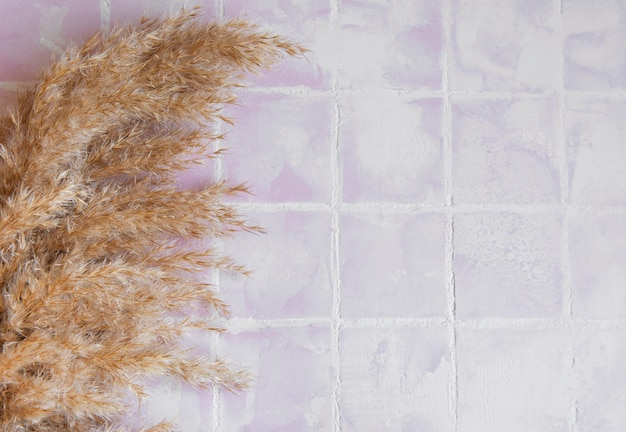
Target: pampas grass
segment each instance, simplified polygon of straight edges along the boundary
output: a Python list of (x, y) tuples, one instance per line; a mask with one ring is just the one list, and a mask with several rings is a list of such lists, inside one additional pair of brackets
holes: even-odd
[[(81, 47), (68, 49), (60, 60), (43, 73), (36, 87), (21, 93), (16, 108), (0, 121), (0, 344), (0, 431), (123, 431), (123, 420), (146, 393), (145, 379), (169, 375), (203, 389), (215, 383), (233, 391), (245, 386), (246, 376), (218, 359), (199, 356), (182, 347), (183, 336), (191, 330), (221, 331), (214, 318), (228, 314), (228, 308), (210, 286), (197, 277), (198, 272), (213, 269), (243, 271), (241, 267), (211, 249), (196, 246), (238, 230), (258, 231), (222, 201), (223, 197), (245, 191), (244, 187), (217, 183), (198, 191), (180, 190), (175, 176), (195, 161), (194, 156), (211, 153), (213, 141), (222, 138), (211, 125), (226, 120), (221, 113), (222, 106), (235, 102), (233, 91), (248, 75), (269, 67), (283, 55), (299, 55), (304, 50), (281, 37), (265, 34), (244, 21), (202, 24), (197, 8), (168, 18), (148, 20), (93, 37)], [(141, 430), (170, 431), (173, 426), (164, 423)]]

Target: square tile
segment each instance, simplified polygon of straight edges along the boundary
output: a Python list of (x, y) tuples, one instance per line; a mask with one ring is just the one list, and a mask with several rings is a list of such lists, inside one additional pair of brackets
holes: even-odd
[(566, 88), (581, 90), (605, 90), (617, 88), (626, 89), (626, 61), (623, 55), (624, 40), (626, 40), (626, 4), (620, 0), (563, 0), (563, 17), (565, 69), (564, 74)]
[(331, 0), (310, 0), (305, 2), (298, 0), (265, 0), (261, 2), (251, 2), (247, 0), (225, 0), (224, 5), (224, 12), (226, 17), (240, 17), (267, 27), (268, 31), (275, 34), (280, 34), (302, 45), (310, 51), (306, 54), (306, 58), (286, 58), (278, 63), (271, 73), (263, 74), (260, 78), (254, 79), (255, 86), (279, 87), (302, 86), (307, 88), (328, 90), (332, 88), (334, 66), (332, 52), (336, 43), (332, 34), (331, 21)]
[(451, 0), (452, 22), (450, 72), (450, 88), (456, 91), (496, 91), (519, 92), (540, 92), (559, 89), (561, 80), (560, 51), (560, 22), (558, 1), (533, 0)]
[(482, 330), (460, 329), (457, 336), (458, 402), (458, 431), (535, 431), (570, 432), (570, 418), (573, 395), (571, 371), (569, 367), (571, 348), (565, 342), (568, 337), (566, 330), (486, 329)]
[(624, 215), (600, 215), (578, 214), (572, 216), (569, 223), (571, 276), (573, 312), (576, 317), (591, 317), (595, 318), (622, 317), (626, 316), (626, 228), (624, 224)]
[(268, 328), (257, 331), (248, 331), (223, 337), (223, 352), (228, 358), (246, 368), (253, 377), (250, 388), (239, 394), (222, 393), (222, 400), (220, 414), (220, 431), (226, 432), (237, 431), (269, 431), (282, 432), (305, 431), (331, 431), (334, 423), (333, 417), (334, 403), (333, 393), (337, 373), (332, 364), (333, 357), (330, 326), (315, 326), (284, 328)]
[(235, 126), (227, 129), (227, 135), (222, 145), (227, 148), (224, 158), (224, 175), (230, 182), (237, 183), (250, 183), (252, 195), (243, 195), (236, 199), (240, 201), (269, 202), (330, 202), (331, 183), (332, 179), (330, 157), (333, 132), (334, 104), (331, 97), (315, 97), (259, 93), (247, 93), (239, 98), (237, 107), (230, 107), (225, 114), (235, 120)]
[(337, 40), (338, 81), (340, 88), (363, 89), (393, 88), (406, 89), (440, 89), (442, 80), (442, 48), (443, 40), (442, 17), (442, 2), (435, 0), (342, 0), (339, 9), (339, 32)]
[(237, 317), (270, 318), (319, 317), (329, 316), (332, 304), (331, 253), (331, 214), (310, 212), (294, 212), (259, 213), (245, 212), (248, 220), (255, 224), (262, 226), (268, 231), (268, 235), (253, 235), (241, 233), (235, 239), (225, 239), (225, 254), (253, 271), (251, 277), (224, 275), (222, 287), (224, 299), (232, 306), (233, 315)]
[(623, 409), (626, 404), (626, 392), (623, 385), (626, 380), (626, 373), (623, 366), (626, 353), (626, 328), (622, 325), (603, 329), (589, 327), (580, 329), (577, 335), (574, 367), (578, 389), (577, 400), (577, 432), (621, 432), (626, 430), (626, 417)]
[(562, 296), (560, 263), (561, 257), (561, 221), (557, 214), (524, 214), (495, 212), (491, 213), (465, 213), (455, 215), (454, 236), (454, 266), (458, 317), (464, 319), (492, 317), (512, 318), (557, 317), (561, 314)]
[(339, 149), (343, 181), (343, 199), (348, 202), (381, 201), (428, 204), (443, 204), (442, 132), (441, 127), (442, 99), (412, 99), (379, 95), (345, 94), (340, 99), (341, 122), (339, 130)]
[(34, 80), (43, 69), (50, 65), (53, 55), (60, 55), (71, 43), (79, 43), (100, 31), (100, 0), (52, 0), (32, 2), (26, 2), (18, 0), (5, 0), (0, 3), (0, 60), (0, 81), (24, 82)]
[(567, 97), (566, 102), (566, 132), (570, 190), (570, 204), (626, 205), (626, 186), (624, 182), (626, 171), (626, 147), (624, 143), (626, 135), (626, 126), (623, 119), (626, 114), (626, 101), (621, 99), (610, 99), (599, 97)]
[(454, 196), (456, 203), (488, 204), (509, 203), (559, 203), (558, 141), (559, 112), (555, 99), (534, 99), (455, 100), (452, 110), (452, 145)]
[(341, 305), (343, 318), (374, 317), (403, 317), (446, 316), (445, 229), (446, 223), (444, 214), (395, 215), (377, 214), (344, 215), (341, 222), (342, 300)]
[(449, 401), (450, 383), (450, 352), (447, 328), (377, 328), (343, 328), (340, 335), (341, 387), (340, 400), (341, 430), (345, 432), (414, 431), (432, 432), (451, 430)]

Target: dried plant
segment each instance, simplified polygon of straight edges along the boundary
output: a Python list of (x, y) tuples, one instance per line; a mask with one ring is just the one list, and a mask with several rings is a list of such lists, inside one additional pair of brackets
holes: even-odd
[[(147, 377), (170, 376), (201, 388), (217, 384), (233, 390), (245, 386), (245, 376), (217, 358), (205, 358), (183, 348), (183, 336), (191, 330), (221, 331), (215, 319), (229, 312), (212, 287), (197, 276), (198, 271), (209, 269), (242, 270), (210, 247), (202, 249), (197, 245), (238, 230), (253, 230), (233, 208), (222, 203), (223, 197), (244, 191), (245, 187), (216, 183), (199, 190), (181, 190), (176, 175), (196, 161), (195, 155), (215, 155), (214, 141), (222, 138), (212, 126), (225, 119), (220, 109), (235, 101), (232, 89), (241, 86), (247, 75), (269, 67), (283, 55), (298, 55), (304, 50), (281, 37), (267, 34), (240, 20), (203, 24), (196, 9), (165, 18), (149, 20), (94, 37), (80, 47), (70, 49), (42, 75), (37, 85), (20, 94), (16, 109), (0, 120), (0, 347), (0, 431), (123, 431), (122, 421), (145, 394)], [(141, 430), (170, 431), (170, 425), (164, 423)]]

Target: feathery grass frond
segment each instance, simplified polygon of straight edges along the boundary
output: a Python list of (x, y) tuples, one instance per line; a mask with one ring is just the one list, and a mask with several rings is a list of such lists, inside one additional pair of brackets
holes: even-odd
[[(192, 165), (198, 155), (216, 156), (211, 143), (223, 137), (213, 132), (212, 124), (228, 120), (221, 112), (224, 105), (235, 102), (233, 90), (243, 84), (247, 75), (268, 68), (284, 55), (301, 55), (303, 49), (281, 37), (265, 33), (246, 22), (236, 20), (206, 24), (199, 19), (199, 9), (160, 19), (143, 19), (141, 23), (94, 36), (81, 47), (69, 48), (60, 60), (46, 70), (35, 87), (20, 94), (16, 108), (0, 122), (0, 393), (0, 431), (124, 431), (123, 420), (133, 408), (133, 399), (145, 396), (144, 377), (171, 376), (203, 389), (213, 382), (232, 390), (246, 386), (246, 375), (217, 358), (200, 357), (183, 348), (182, 337), (191, 330), (221, 331), (221, 327), (205, 315), (176, 320), (175, 315), (212, 308), (219, 315), (228, 315), (228, 307), (211, 287), (195, 276), (201, 269), (246, 270), (210, 248), (196, 248), (191, 245), (240, 230), (259, 231), (259, 227), (248, 225), (234, 209), (222, 203), (224, 196), (245, 192), (245, 187), (216, 183), (198, 191), (182, 190), (176, 183), (176, 173)], [(142, 425), (144, 431), (170, 431), (172, 424)]]

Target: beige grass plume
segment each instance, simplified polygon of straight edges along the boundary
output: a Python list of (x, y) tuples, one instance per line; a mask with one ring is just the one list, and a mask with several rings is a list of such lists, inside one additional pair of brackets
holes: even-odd
[[(143, 396), (147, 377), (170, 376), (203, 388), (215, 383), (234, 390), (245, 385), (245, 377), (216, 358), (199, 357), (182, 348), (182, 336), (191, 329), (220, 330), (207, 314), (191, 312), (211, 308), (223, 316), (228, 309), (213, 290), (195, 276), (200, 269), (242, 269), (226, 258), (192, 245), (238, 230), (255, 230), (221, 199), (244, 189), (215, 183), (199, 191), (183, 191), (176, 184), (176, 173), (192, 164), (194, 155), (211, 152), (212, 141), (222, 137), (210, 131), (213, 123), (225, 120), (219, 109), (235, 100), (232, 92), (248, 74), (269, 67), (283, 55), (301, 54), (303, 49), (278, 36), (265, 34), (244, 21), (203, 24), (196, 9), (169, 18), (149, 20), (92, 38), (81, 47), (68, 50), (59, 61), (44, 72), (35, 88), (22, 93), (12, 114), (0, 120), (0, 387), (0, 431), (123, 431), (121, 421), (133, 407), (134, 396)], [(165, 423), (142, 430), (172, 430)]]

